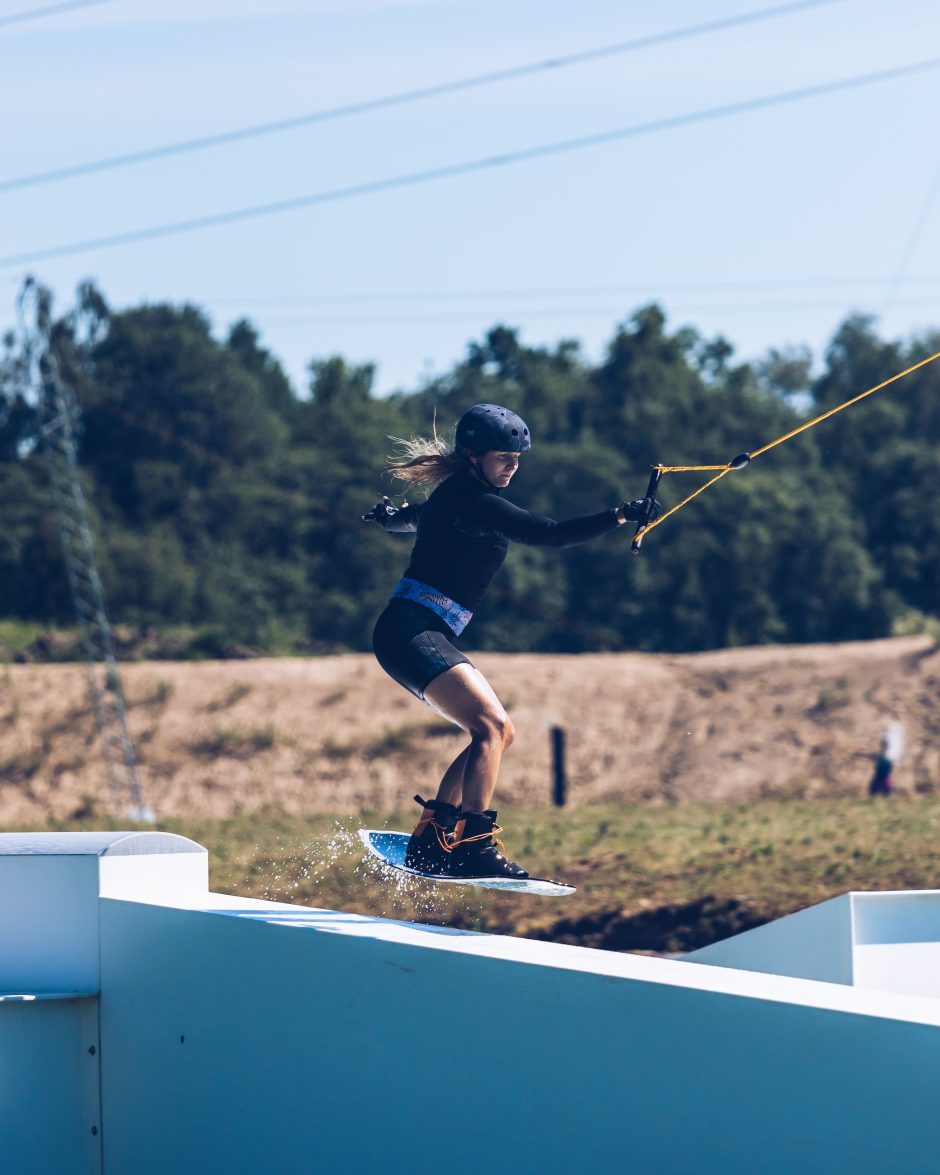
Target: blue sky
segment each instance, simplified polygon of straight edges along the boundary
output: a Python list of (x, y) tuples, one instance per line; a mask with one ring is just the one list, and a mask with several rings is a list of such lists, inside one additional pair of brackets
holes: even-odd
[[(377, 390), (410, 389), (450, 367), (494, 322), (512, 325), (530, 345), (577, 337), (592, 360), (635, 307), (657, 299), (674, 327), (691, 323), (705, 336), (723, 334), (744, 360), (788, 344), (806, 343), (818, 358), (839, 321), (855, 309), (875, 314), (889, 337), (940, 326), (940, 68), (894, 80), (542, 158), (142, 242), (0, 267), (0, 330), (14, 324), (14, 297), (25, 272), (34, 272), (68, 305), (78, 280), (93, 277), (115, 308), (150, 301), (196, 302), (207, 310), (220, 334), (239, 316), (250, 317), (301, 391), (309, 359), (335, 354), (377, 365)], [(593, 0), (434, 0), (205, 0), (114, 0), (37, 20), (3, 24), (6, 17), (44, 6), (27, 0), (0, 0), (0, 111), (5, 129), (0, 181), (558, 57), (778, 5), (752, 0), (643, 4)], [(54, 183), (0, 192), (0, 258), (380, 180), (700, 111), (940, 57), (940, 8), (930, 0), (832, 0), (785, 15), (418, 102)]]

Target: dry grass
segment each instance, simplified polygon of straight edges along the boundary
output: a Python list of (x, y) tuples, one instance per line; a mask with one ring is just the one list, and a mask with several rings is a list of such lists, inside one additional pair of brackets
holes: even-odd
[[(128, 665), (124, 677), (145, 795), (166, 827), (202, 842), (211, 852), (213, 888), (226, 892), (619, 949), (679, 952), (852, 889), (934, 888), (940, 866), (940, 647), (924, 636), (854, 645), (732, 650), (692, 656), (587, 655), (578, 657), (482, 656), (474, 658), (510, 707), (519, 739), (506, 761), (497, 798), (509, 852), (537, 874), (572, 881), (579, 889), (571, 899), (516, 898), (387, 877), (363, 859), (357, 827), (410, 827), (409, 797), (434, 782), (463, 744), (461, 733), (406, 696), (366, 657)], [(10, 665), (0, 670), (0, 818), (6, 828), (114, 827), (94, 722), (80, 665)], [(908, 749), (896, 776), (899, 793), (886, 802), (864, 797), (882, 729), (892, 719), (904, 722)], [(549, 725), (567, 729), (570, 807), (550, 808)]]
[[(560, 724), (567, 732), (569, 795), (572, 806), (614, 804), (645, 805), (749, 800), (765, 796), (805, 797), (855, 796), (864, 790), (883, 727), (890, 720), (904, 721), (909, 748), (896, 778), (900, 789), (925, 796), (940, 790), (940, 648), (928, 636), (858, 644), (744, 649), (685, 656), (585, 655), (574, 657), (481, 654), (473, 657), (508, 705), (519, 736), (505, 762), (497, 802), (532, 809), (551, 803), (548, 726)], [(309, 659), (131, 664), (122, 668), (145, 798), (162, 817), (177, 815), (219, 820), (269, 809), (300, 817), (320, 812), (354, 816), (365, 808), (386, 814), (434, 784), (461, 746), (461, 735), (393, 684), (368, 655)], [(4, 826), (67, 819), (110, 802), (81, 665), (8, 665), (0, 668), (0, 821)]]
[(940, 797), (908, 795), (889, 798), (759, 799), (744, 803), (693, 804), (677, 806), (586, 806), (574, 809), (506, 810), (503, 814), (507, 851), (537, 874), (576, 883), (577, 894), (560, 899), (499, 895), (469, 888), (443, 887), (385, 872), (366, 859), (355, 830), (363, 826), (408, 827), (412, 814), (296, 817), (276, 811), (219, 821), (175, 819), (160, 825), (204, 843), (210, 852), (212, 888), (222, 892), (375, 915), (619, 949), (674, 952), (693, 948), (852, 889), (879, 890), (937, 887), (940, 876)]

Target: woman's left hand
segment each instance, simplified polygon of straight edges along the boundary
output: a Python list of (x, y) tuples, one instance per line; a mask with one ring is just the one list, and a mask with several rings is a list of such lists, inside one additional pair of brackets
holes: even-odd
[(631, 521), (647, 523), (656, 519), (662, 512), (662, 504), (654, 497), (651, 502), (647, 499), (636, 500), (629, 502), (624, 502), (619, 508), (620, 517), (625, 521)]

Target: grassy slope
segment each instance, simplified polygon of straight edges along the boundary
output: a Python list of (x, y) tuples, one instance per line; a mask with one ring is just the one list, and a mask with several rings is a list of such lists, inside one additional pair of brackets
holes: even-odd
[[(570, 798), (578, 806), (749, 801), (768, 796), (814, 799), (857, 796), (866, 786), (885, 724), (902, 720), (908, 745), (896, 776), (900, 791), (940, 795), (940, 646), (925, 637), (844, 645), (721, 650), (693, 655), (592, 654), (556, 656), (481, 654), (477, 659), (513, 717), (518, 736), (502, 770), (496, 804), (533, 810), (551, 803), (548, 724), (565, 728)], [(388, 814), (435, 784), (465, 741), (460, 732), (415, 701), (383, 674), (370, 655), (195, 663), (145, 662), (121, 667), (144, 795), (161, 817), (223, 819), (258, 810), (355, 815), (367, 809)], [(108, 815), (109, 797), (83, 665), (0, 665), (0, 826)]]
[[(537, 874), (574, 882), (579, 892), (567, 898), (510, 897), (467, 888), (455, 889), (384, 874), (364, 859), (355, 829), (380, 822), (375, 815), (294, 817), (276, 812), (221, 821), (172, 820), (160, 826), (193, 838), (210, 849), (213, 890), (269, 899), (618, 949), (674, 952), (693, 948), (852, 889), (935, 888), (940, 868), (940, 797), (929, 795), (884, 799), (756, 800), (746, 803), (630, 807), (588, 806), (570, 810), (504, 811), (508, 851)], [(380, 824), (403, 828), (408, 821), (400, 814)]]

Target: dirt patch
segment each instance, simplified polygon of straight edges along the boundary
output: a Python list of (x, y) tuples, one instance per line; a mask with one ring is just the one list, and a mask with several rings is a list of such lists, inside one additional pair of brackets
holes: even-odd
[(574, 919), (560, 919), (551, 928), (531, 935), (549, 941), (616, 951), (645, 951), (674, 954), (698, 949), (768, 922), (775, 915), (751, 907), (736, 899), (707, 895), (696, 900), (628, 914), (618, 910), (596, 911)]
[[(899, 789), (926, 793), (940, 789), (940, 648), (928, 637), (851, 644), (754, 648), (690, 655), (588, 654), (572, 656), (470, 654), (508, 707), (517, 729), (517, 743), (507, 755), (496, 802), (533, 807), (552, 803), (549, 727), (556, 724), (566, 730), (569, 804), (743, 800), (763, 795), (816, 796), (864, 791), (883, 727), (890, 721), (904, 722), (908, 750), (894, 778)], [(294, 814), (402, 811), (417, 790), (426, 795), (462, 746), (464, 736), (389, 681), (369, 655), (239, 661), (127, 664), (122, 670), (145, 799), (160, 816), (227, 817), (270, 807)], [(0, 666), (0, 821), (7, 826), (112, 809), (82, 666), (72, 664)]]

